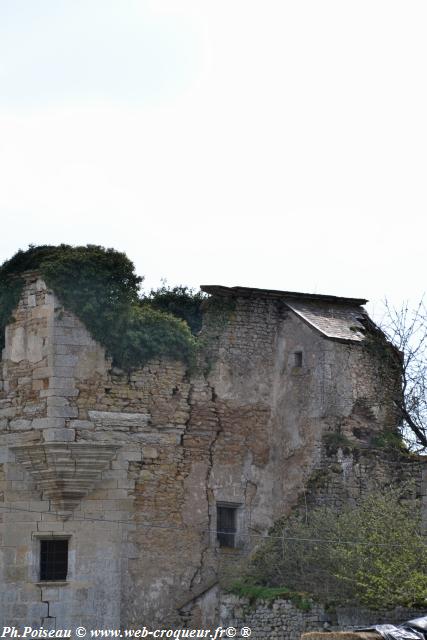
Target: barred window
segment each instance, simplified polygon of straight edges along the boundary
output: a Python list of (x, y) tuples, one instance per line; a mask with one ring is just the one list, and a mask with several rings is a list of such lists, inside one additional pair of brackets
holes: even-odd
[(229, 547), (234, 548), (236, 545), (236, 516), (237, 508), (234, 506), (217, 505), (217, 536), (220, 547)]
[(40, 581), (63, 581), (67, 579), (68, 565), (68, 539), (42, 539), (40, 542)]

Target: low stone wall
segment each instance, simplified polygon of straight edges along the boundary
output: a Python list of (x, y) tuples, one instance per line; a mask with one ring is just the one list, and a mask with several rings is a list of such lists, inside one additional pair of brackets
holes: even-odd
[(309, 612), (298, 609), (291, 601), (279, 599), (273, 602), (269, 601), (260, 601), (255, 605), (251, 605), (248, 599), (226, 594), (221, 597), (220, 611), (221, 625), (225, 627), (231, 626), (236, 627), (240, 636), (240, 629), (245, 626), (251, 628), (251, 640), (268, 640), (285, 638), (291, 640), (299, 640), (301, 634), (307, 631), (322, 630), (325, 619), (325, 613), (323, 607), (314, 603)]
[(340, 608), (335, 611), (326, 611), (324, 606), (313, 602), (309, 611), (300, 609), (292, 602), (288, 600), (278, 599), (273, 602), (260, 600), (255, 604), (251, 605), (248, 599), (228, 594), (221, 595), (220, 613), (221, 625), (225, 627), (232, 626), (236, 628), (239, 636), (241, 627), (249, 627), (251, 631), (251, 640), (270, 640), (274, 639), (289, 640), (299, 640), (302, 633), (313, 631), (322, 631), (326, 629), (333, 631), (386, 623), (398, 624), (412, 618), (426, 615), (427, 611), (398, 608), (392, 611), (371, 611), (353, 607)]

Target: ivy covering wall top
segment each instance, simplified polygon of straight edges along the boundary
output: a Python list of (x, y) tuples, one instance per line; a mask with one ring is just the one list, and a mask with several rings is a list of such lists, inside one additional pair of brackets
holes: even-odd
[(24, 283), (22, 274), (27, 271), (36, 270), (40, 272), (46, 283), (55, 293), (65, 307), (77, 315), (95, 339), (105, 346), (115, 365), (128, 370), (140, 367), (153, 358), (179, 359), (187, 363), (191, 362), (195, 352), (196, 340), (191, 329), (196, 332), (200, 329), (202, 292), (195, 293), (186, 287), (162, 288), (145, 296), (140, 295), (141, 277), (137, 276), (133, 264), (124, 253), (94, 245), (73, 247), (68, 245), (46, 246), (32, 246), (26, 251), (20, 250), (0, 267), (0, 339), (4, 347), (4, 332), (6, 325), (13, 321), (13, 312), (18, 304)]

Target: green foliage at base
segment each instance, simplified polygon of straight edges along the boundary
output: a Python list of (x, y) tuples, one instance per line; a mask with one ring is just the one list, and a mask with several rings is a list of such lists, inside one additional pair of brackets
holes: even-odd
[(311, 601), (307, 598), (306, 594), (293, 591), (286, 587), (270, 587), (258, 584), (250, 579), (243, 579), (234, 582), (229, 589), (230, 592), (238, 596), (248, 598), (251, 604), (255, 604), (257, 600), (269, 601), (273, 601), (279, 598), (292, 601), (295, 606), (301, 610), (305, 611), (309, 611), (312, 605)]
[(252, 561), (250, 576), (259, 583), (274, 587), (285, 584), (292, 590), (307, 592), (317, 600), (339, 604), (357, 604), (373, 609), (391, 609), (397, 606), (414, 607), (427, 607), (427, 540), (421, 534), (421, 511), (419, 502), (409, 495), (407, 487), (398, 489), (369, 495), (358, 504), (347, 508), (339, 513), (333, 508), (318, 508), (307, 514), (303, 521), (293, 518), (278, 522), (271, 532), (271, 536), (257, 552)]
[(20, 251), (0, 267), (0, 332), (4, 337), (4, 328), (12, 320), (12, 315), (19, 299), (23, 284), (21, 274), (26, 271), (36, 270), (40, 271), (48, 286), (53, 289), (63, 305), (79, 317), (95, 339), (105, 346), (115, 365), (127, 369), (137, 368), (154, 358), (163, 357), (191, 362), (195, 352), (195, 341), (187, 323), (176, 316), (141, 302), (139, 289), (142, 279), (135, 274), (133, 263), (121, 252), (93, 245), (75, 247), (61, 245), (32, 247), (25, 251)]

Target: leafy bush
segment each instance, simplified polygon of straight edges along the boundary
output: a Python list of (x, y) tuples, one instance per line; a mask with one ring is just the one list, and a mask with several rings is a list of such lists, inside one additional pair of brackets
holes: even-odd
[(268, 540), (256, 553), (252, 561), (251, 574), (259, 583), (273, 587), (285, 585), (292, 590), (308, 592), (315, 598), (328, 602), (358, 604), (373, 608), (391, 609), (397, 606), (427, 606), (427, 551), (426, 540), (421, 534), (421, 509), (416, 500), (405, 500), (407, 488), (368, 495), (358, 506), (349, 507), (340, 513), (331, 508), (319, 508), (312, 511), (305, 522), (290, 519), (277, 523)]
[(154, 358), (161, 358), (180, 359), (191, 365), (194, 360), (195, 340), (187, 324), (183, 321), (169, 314), (147, 307), (133, 306), (122, 326), (122, 331), (116, 335), (115, 349), (116, 359), (123, 368), (129, 369), (137, 367)]
[(156, 290), (151, 290), (150, 294), (142, 299), (142, 306), (147, 305), (152, 308), (172, 314), (184, 320), (189, 326), (193, 334), (197, 334), (201, 330), (203, 314), (202, 313), (202, 302), (208, 297), (201, 291), (196, 291), (186, 286), (179, 285), (171, 288), (165, 285)]
[(105, 346), (117, 366), (129, 369), (141, 366), (151, 359), (161, 357), (179, 359), (189, 362), (193, 356), (195, 342), (188, 325), (180, 319), (146, 304), (141, 308), (139, 289), (142, 278), (135, 274), (133, 263), (121, 252), (93, 245), (74, 247), (67, 245), (47, 246), (31, 247), (26, 251), (20, 251), (0, 267), (0, 329), (3, 336), (5, 327), (11, 320), (23, 286), (22, 273), (29, 270), (39, 270), (49, 287), (53, 289), (64, 306), (79, 317), (95, 339)]

